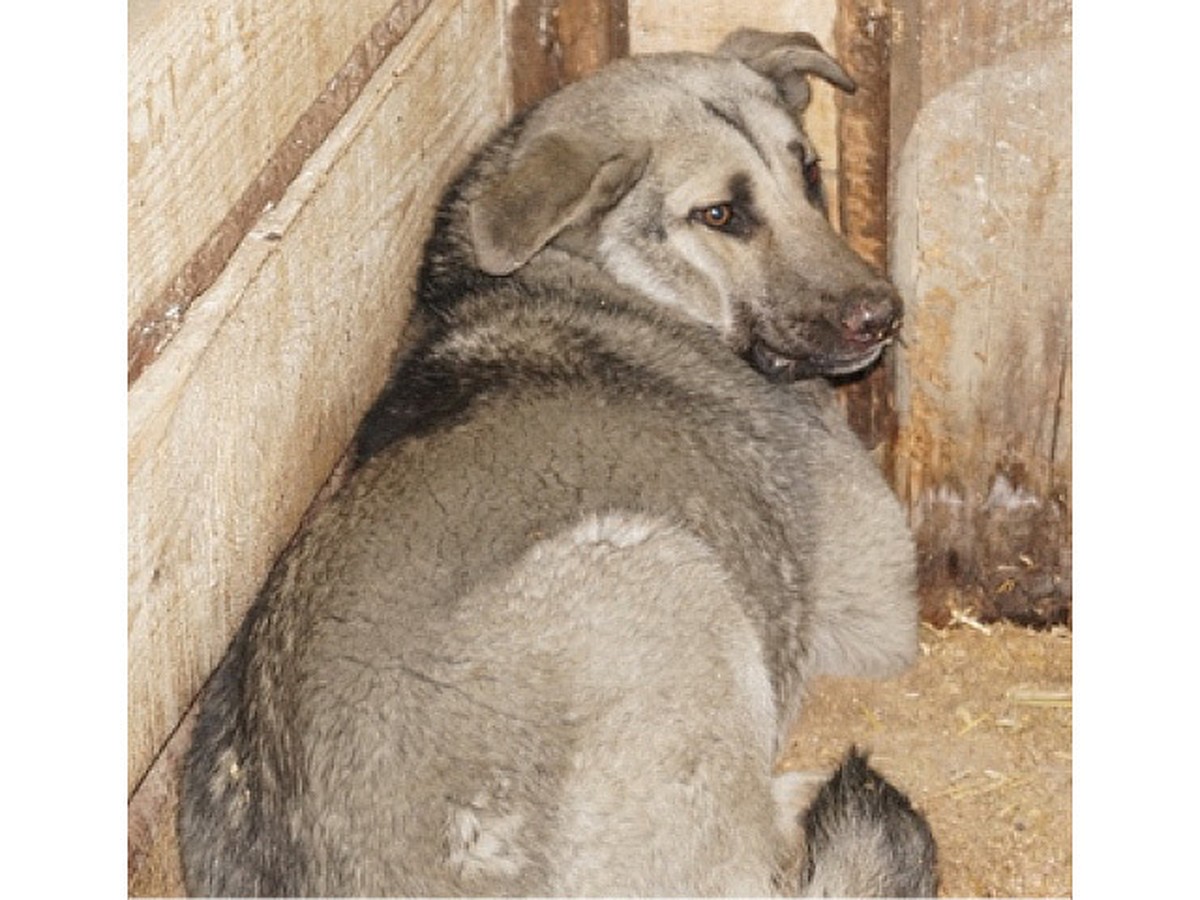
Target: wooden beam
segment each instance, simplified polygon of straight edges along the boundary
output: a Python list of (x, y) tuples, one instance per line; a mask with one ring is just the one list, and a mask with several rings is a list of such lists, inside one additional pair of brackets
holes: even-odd
[[(838, 222), (850, 246), (879, 271), (887, 272), (887, 251), (891, 82), (891, 12), (889, 0), (839, 0), (834, 32), (837, 57), (859, 85), (855, 95), (838, 94)], [(894, 448), (898, 427), (894, 404), (894, 353), (890, 352), (866, 375), (851, 381), (842, 393), (851, 425), (890, 477), (894, 467)]]
[(128, 355), (130, 384), (178, 329), (191, 301), (210, 286), (262, 210), (277, 201), (308, 155), (318, 146), (428, 0), (371, 0), (347, 5), (334, 0), (295, 0), (286, 6), (265, 5), (248, 0), (137, 2), (130, 6), (128, 86), (129, 243)]
[(907, 502), (917, 539), (927, 616), (944, 620), (951, 602), (968, 605), (975, 614), (1041, 625), (1071, 620), (1071, 3), (1067, 0), (1032, 0), (1017, 6), (954, 0), (893, 0), (893, 29), (891, 273), (907, 302), (904, 342), (897, 355), (896, 489)]
[(189, 713), (158, 756), (152, 768), (130, 801), (127, 812), (127, 888), (130, 897), (185, 896), (175, 828), (178, 809), (181, 766), (189, 745), (196, 718), (194, 712)]
[(411, 299), (410, 291), (434, 204), (456, 167), (508, 114), (502, 0), (432, 0), (273, 207), (262, 213), (209, 290), (193, 301), (178, 332), (129, 391), (129, 791), (136, 787), (215, 664), (270, 567), (346, 447), (360, 418), (385, 380)]
[(514, 107), (518, 113), (565, 84), (578, 80), (611, 60), (629, 54), (627, 0), (518, 0), (512, 11), (510, 29), (512, 84)]

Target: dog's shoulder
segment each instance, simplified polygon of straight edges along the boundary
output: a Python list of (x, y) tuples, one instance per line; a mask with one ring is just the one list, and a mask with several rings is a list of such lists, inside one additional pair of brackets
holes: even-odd
[(655, 404), (681, 420), (699, 417), (710, 423), (744, 408), (747, 394), (761, 394), (768, 388), (746, 365), (703, 329), (671, 317), (587, 279), (567, 277), (556, 283), (509, 278), (460, 295), (447, 308), (418, 307), (412, 329), (415, 335), (377, 401), (362, 422), (355, 443), (359, 465), (399, 440), (449, 428), (475, 413), (484, 402), (520, 399), (527, 404), (541, 397), (602, 396), (618, 407), (625, 401)]

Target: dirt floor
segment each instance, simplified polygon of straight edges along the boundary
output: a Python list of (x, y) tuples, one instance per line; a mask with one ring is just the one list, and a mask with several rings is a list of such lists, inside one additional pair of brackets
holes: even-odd
[(1064, 628), (1033, 632), (1010, 624), (983, 624), (960, 614), (944, 631), (922, 625), (920, 661), (905, 677), (883, 682), (827, 678), (814, 684), (781, 763), (782, 770), (832, 769), (852, 741), (870, 752), (874, 766), (905, 791), (928, 818), (938, 844), (941, 897), (1071, 896), (1072, 888), (1072, 635)]
[[(942, 897), (1069, 896), (1072, 891), (1072, 636), (1065, 628), (1036, 632), (1008, 624), (984, 625), (961, 613), (945, 630), (922, 625), (920, 661), (906, 676), (883, 682), (825, 678), (812, 686), (804, 711), (780, 764), (782, 769), (832, 769), (852, 741), (870, 752), (874, 766), (901, 788), (927, 816), (938, 841)], [(129, 895), (133, 896), (178, 896), (182, 894), (171, 826), (175, 786), (168, 780), (149, 820), (130, 815)]]

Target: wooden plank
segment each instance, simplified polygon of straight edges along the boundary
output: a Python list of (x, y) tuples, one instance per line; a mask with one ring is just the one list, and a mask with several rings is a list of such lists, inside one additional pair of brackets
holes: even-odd
[(612, 59), (628, 55), (628, 3), (624, 0), (560, 0), (557, 35), (563, 49), (562, 56), (563, 75), (567, 83), (577, 80), (594, 71)]
[(976, 0), (889, 0), (893, 8), (893, 57), (899, 82), (893, 96), (893, 147), (902, 147), (921, 107), (949, 86), (980, 67), (993, 65), (1011, 54), (1045, 44), (1071, 40), (1073, 0), (993, 0), (984, 4)]
[[(214, 280), (263, 207), (276, 200), (304, 160), (322, 140), (389, 49), (386, 41), (399, 36), (427, 1), (366, 0), (348, 4), (332, 0), (293, 0), (285, 4), (266, 4), (252, 0), (141, 0), (130, 5), (128, 87), (128, 249), (131, 380), (146, 362), (140, 358), (172, 335), (188, 304)], [(313, 111), (311, 103), (324, 90), (328, 102)], [(365, 42), (374, 25), (383, 30)]]
[(855, 95), (840, 94), (838, 99), (840, 202), (842, 230), (848, 241), (861, 256), (881, 271), (887, 266), (887, 205), (891, 94), (890, 50), (891, 38), (891, 13), (889, 0), (839, 0), (835, 25), (835, 37), (840, 61), (859, 85)]
[(1035, 622), (1070, 620), (1071, 132), (1070, 3), (1046, 1), (982, 5), (952, 0), (896, 0), (893, 125), (894, 171), (891, 271), (907, 302), (905, 347), (897, 356), (897, 488), (909, 504), (918, 542), (928, 615), (944, 619), (947, 599), (967, 586), (977, 614)]
[(436, 197), (458, 163), (507, 116), (509, 105), (501, 0), (433, 0), (327, 140), (317, 149), (276, 207), (264, 213), (212, 288), (194, 302), (178, 334), (132, 387), (129, 396), (129, 787), (132, 792), (216, 661), (266, 573), (346, 446), (356, 424), (385, 379), (391, 353), (410, 303), (409, 292)]
[(127, 883), (129, 897), (185, 896), (175, 827), (179, 801), (179, 771), (190, 741), (195, 719), (194, 712), (186, 717), (157, 758), (153, 767), (129, 803), (127, 814)]
[[(851, 247), (879, 271), (887, 270), (890, 111), (891, 107), (891, 0), (839, 0), (834, 32), (840, 60), (859, 86), (854, 95), (838, 95), (838, 191), (840, 227)], [(894, 402), (895, 354), (890, 352), (870, 372), (853, 380), (839, 395), (846, 405), (849, 422), (886, 473), (894, 471), (894, 453), (898, 426)]]
[(832, 0), (780, 0), (770, 3), (745, 0), (628, 0), (630, 43), (632, 53), (643, 53), (679, 49), (705, 51), (713, 49), (729, 32), (741, 26), (777, 31), (809, 31), (828, 49), (832, 46), (835, 4)]
[(579, 79), (611, 60), (628, 54), (628, 10), (626, 0), (513, 0), (509, 35), (514, 107), (519, 112), (566, 84)]

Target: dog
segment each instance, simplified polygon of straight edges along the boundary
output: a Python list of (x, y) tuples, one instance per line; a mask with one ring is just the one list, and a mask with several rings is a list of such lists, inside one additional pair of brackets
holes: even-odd
[(188, 892), (233, 895), (753, 895), (867, 888), (844, 861), (868, 852), (885, 876), (876, 890), (932, 886), (932, 836), (906, 804), (854, 802), (883, 781), (847, 758), (849, 790), (820, 797), (809, 812), (840, 825), (820, 831), (803, 860), (805, 813), (772, 778), (772, 763), (811, 675), (890, 676), (907, 668), (917, 651), (914, 547), (899, 505), (845, 421), (824, 378), (869, 367), (897, 333), (903, 308), (892, 286), (850, 251), (828, 224), (816, 151), (800, 125), (814, 75), (848, 91), (855, 83), (810, 35), (736, 31), (712, 54), (678, 53), (623, 59), (554, 94), (494, 136), (446, 191), (425, 249), (411, 329), (390, 381), (359, 429), (355, 471), (284, 552), (206, 689), (184, 769), (178, 833)]

